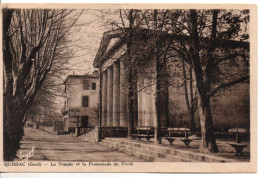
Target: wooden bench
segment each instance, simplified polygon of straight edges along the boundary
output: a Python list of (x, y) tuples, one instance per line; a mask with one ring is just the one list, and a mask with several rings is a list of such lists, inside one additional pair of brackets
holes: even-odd
[[(186, 128), (169, 128), (167, 129), (168, 131), (168, 136), (164, 137), (169, 143), (171, 145), (173, 145), (174, 140), (179, 139), (188, 147), (189, 147), (189, 145), (192, 141), (193, 140), (188, 138), (188, 134), (190, 133), (190, 129)], [(182, 137), (176, 137), (172, 136), (173, 133), (182, 134), (184, 133), (185, 134), (184, 138)]]
[(135, 139), (141, 140), (141, 138), (146, 138), (147, 141), (151, 141), (149, 140), (154, 137), (154, 129), (153, 127), (145, 126), (141, 126), (136, 128), (137, 134), (132, 134), (132, 137)]

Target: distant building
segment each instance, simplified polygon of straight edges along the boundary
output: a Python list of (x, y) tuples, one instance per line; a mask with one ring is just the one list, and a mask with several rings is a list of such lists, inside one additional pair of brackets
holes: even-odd
[(98, 110), (98, 99), (99, 91), (98, 93), (99, 85), (99, 78), (98, 74), (94, 73), (93, 75), (69, 75), (64, 82), (65, 86), (65, 90), (66, 98), (64, 102), (64, 108), (62, 108), (63, 119), (64, 123), (64, 131), (74, 131), (76, 126), (80, 127), (84, 127), (95, 126), (98, 124), (98, 116), (97, 118)]

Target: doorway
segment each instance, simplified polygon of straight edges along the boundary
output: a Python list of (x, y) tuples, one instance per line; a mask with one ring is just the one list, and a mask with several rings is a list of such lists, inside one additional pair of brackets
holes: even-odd
[(82, 116), (81, 125), (81, 127), (88, 127), (89, 126), (88, 123), (88, 116)]
[(68, 131), (68, 118), (66, 116), (64, 119), (64, 123), (63, 127), (64, 131)]

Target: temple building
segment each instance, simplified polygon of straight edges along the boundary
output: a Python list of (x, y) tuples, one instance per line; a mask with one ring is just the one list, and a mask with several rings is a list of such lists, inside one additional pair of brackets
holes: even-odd
[[(101, 125), (104, 127), (128, 127), (128, 79), (127, 54), (127, 44), (122, 34), (119, 30), (109, 31), (104, 33), (101, 43), (93, 64), (94, 67), (100, 69), (101, 85), (101, 97), (102, 103), (100, 108), (102, 113)], [(156, 123), (156, 117), (157, 117), (155, 101), (156, 93), (158, 94), (156, 87), (156, 62), (155, 57), (149, 49), (145, 52), (143, 47), (149, 43), (148, 37), (142, 34), (136, 38), (140, 40), (133, 45), (133, 53), (137, 54), (140, 53), (143, 58), (133, 59), (137, 62), (133, 66), (133, 79), (134, 83), (133, 94), (134, 101), (133, 104), (134, 126), (147, 126), (154, 127)], [(180, 66), (173, 65), (173, 60), (167, 62), (167, 75), (161, 77), (161, 81), (165, 84), (164, 91), (158, 96), (160, 99), (160, 119), (162, 128), (171, 127), (189, 127), (189, 114), (186, 103), (185, 94), (185, 89), (183, 83), (183, 78), (180, 73)], [(232, 90), (221, 93), (220, 97), (213, 97), (212, 102), (214, 107), (212, 112), (215, 124), (221, 128), (224, 125), (229, 128), (237, 126), (237, 117), (241, 125), (248, 123), (249, 113), (249, 83), (243, 83)], [(199, 127), (199, 123), (198, 112), (196, 112), (195, 117), (196, 126)], [(187, 83), (189, 89), (191, 84), (195, 93), (196, 83)], [(231, 125), (225, 125), (228, 117), (232, 118), (229, 123)], [(224, 107), (228, 102), (229, 108)], [(222, 113), (223, 109), (226, 113)]]
[(88, 73), (84, 75), (69, 75), (64, 82), (65, 88), (65, 93), (66, 97), (64, 103), (64, 108), (62, 108), (62, 111), (64, 123), (64, 131), (74, 132), (76, 127), (82, 127), (84, 128), (93, 126), (97, 126), (98, 122), (98, 100), (99, 78), (98, 74), (89, 75)]

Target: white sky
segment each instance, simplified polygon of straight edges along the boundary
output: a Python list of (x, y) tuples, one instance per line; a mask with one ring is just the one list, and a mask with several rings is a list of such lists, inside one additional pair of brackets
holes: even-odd
[(117, 19), (118, 15), (115, 15), (115, 13), (109, 10), (85, 10), (78, 20), (77, 23), (71, 30), (72, 33), (70, 37), (73, 41), (73, 44), (76, 45), (75, 50), (76, 50), (75, 57), (70, 60), (71, 65), (71, 70), (70, 75), (74, 70), (75, 74), (79, 74), (92, 73), (93, 69), (92, 64), (99, 47), (104, 32), (112, 29), (110, 23), (111, 19)]

